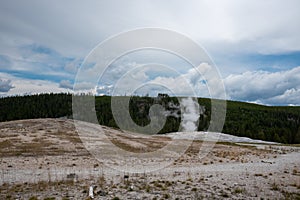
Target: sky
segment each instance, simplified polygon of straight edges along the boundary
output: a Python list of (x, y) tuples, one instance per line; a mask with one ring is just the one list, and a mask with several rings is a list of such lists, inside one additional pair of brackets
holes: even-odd
[[(89, 54), (98, 44), (119, 33), (146, 27), (153, 27), (171, 30), (186, 36), (204, 48), (217, 68), (226, 91), (226, 99), (257, 103), (267, 105), (300, 105), (300, 0), (268, 0), (264, 1), (254, 0), (192, 0), (188, 1), (176, 0), (171, 1), (153, 0), (92, 0), (88, 1), (70, 0), (27, 0), (23, 1), (9, 0), (0, 0), (0, 96), (4, 96), (57, 92), (73, 92), (73, 86), (81, 66)], [(181, 58), (166, 52), (150, 50), (141, 50), (121, 57), (111, 64), (93, 91), (96, 95), (112, 94), (117, 83), (129, 70), (137, 81), (133, 83), (141, 85), (137, 93), (154, 95), (158, 92), (164, 90), (184, 95), (185, 87), (181, 84), (183, 79), (188, 81), (197, 92), (197, 96), (210, 97), (204, 77), (197, 77), (189, 64)], [(204, 62), (199, 69), (211, 69)], [(132, 87), (130, 83), (126, 82), (126, 88)], [(146, 81), (153, 86), (143, 85)], [(122, 94), (127, 94), (125, 89)], [(163, 84), (165, 88), (158, 85)]]

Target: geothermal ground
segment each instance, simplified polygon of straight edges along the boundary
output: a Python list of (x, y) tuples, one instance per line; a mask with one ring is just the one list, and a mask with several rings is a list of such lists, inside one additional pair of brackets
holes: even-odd
[(235, 199), (300, 199), (300, 147), (283, 145), (251, 140), (218, 133), (174, 133), (163, 136), (159, 135), (148, 136), (131, 133), (82, 122), (77, 122), (76, 129), (72, 120), (58, 119), (37, 119), (33, 120), (24, 120), (0, 123), (0, 199), (89, 199), (89, 187), (94, 186), (94, 199), (218, 199), (222, 198)]

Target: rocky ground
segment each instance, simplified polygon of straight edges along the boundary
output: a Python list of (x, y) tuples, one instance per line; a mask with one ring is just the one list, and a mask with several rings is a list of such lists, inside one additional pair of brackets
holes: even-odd
[(37, 119), (33, 120), (24, 120), (0, 123), (0, 199), (88, 199), (89, 187), (94, 186), (94, 199), (218, 199), (222, 198), (235, 199), (300, 199), (300, 147), (265, 143), (246, 143), (237, 138), (230, 140), (230, 136), (222, 136), (219, 142), (205, 141), (197, 136), (195, 141), (188, 137), (176, 137), (176, 133), (168, 136), (144, 136), (87, 123), (78, 123), (83, 125), (75, 128), (73, 121), (62, 119)]

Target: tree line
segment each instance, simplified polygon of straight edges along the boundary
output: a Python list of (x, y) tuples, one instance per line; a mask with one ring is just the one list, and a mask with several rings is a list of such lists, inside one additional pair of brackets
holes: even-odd
[[(238, 136), (249, 137), (251, 138), (290, 144), (300, 143), (300, 107), (280, 106), (266, 106), (242, 102), (230, 101), (226, 101), (227, 105), (226, 119), (222, 132)], [(45, 94), (22, 96), (17, 96), (0, 98), (0, 121), (6, 121), (23, 119), (42, 118), (55, 118), (64, 117), (73, 118), (72, 107), (72, 94), (60, 94)], [(157, 97), (141, 97), (137, 96), (129, 97), (116, 97), (128, 99), (129, 103), (129, 112), (132, 119), (135, 123), (141, 126), (147, 126), (150, 122), (149, 111), (151, 106), (155, 104), (160, 104), (165, 108), (166, 118), (166, 123), (159, 133), (162, 134), (170, 132), (175, 132), (180, 130), (181, 116), (181, 111), (179, 105), (179, 98), (166, 95), (160, 95)], [(102, 125), (118, 128), (112, 113), (111, 106), (111, 96), (95, 96), (95, 109), (98, 122)], [(207, 130), (210, 123), (211, 107), (211, 103), (210, 99), (202, 98), (198, 98), (198, 103), (202, 106), (204, 112), (199, 117), (198, 130), (203, 131)], [(81, 120), (89, 120), (84, 118)]]

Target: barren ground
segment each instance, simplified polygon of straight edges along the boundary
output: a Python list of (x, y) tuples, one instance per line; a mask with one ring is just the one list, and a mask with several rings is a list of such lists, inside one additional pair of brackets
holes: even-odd
[[(205, 144), (200, 140), (194, 140), (184, 154), (179, 156), (171, 152), (167, 152), (165, 157), (148, 159), (147, 154), (162, 149), (175, 138), (164, 136), (157, 136), (147, 137), (132, 133), (125, 132), (92, 124), (84, 123), (85, 137), (79, 137), (73, 121), (61, 119), (36, 119), (34, 120), (24, 120), (0, 123), (0, 199), (88, 199), (88, 192), (89, 186), (94, 185), (95, 199), (156, 199), (218, 199), (222, 198), (235, 199), (300, 199), (300, 147), (271, 144), (261, 144), (218, 142), (207, 153), (205, 157), (199, 157), (199, 151)], [(101, 159), (96, 159), (85, 147), (82, 142), (88, 140), (89, 136), (93, 137), (101, 128), (105, 133), (105, 137), (97, 138), (90, 143), (89, 149), (96, 149), (94, 153), (101, 154)], [(124, 155), (112, 151), (115, 146), (131, 154), (130, 164), (124, 163), (124, 169), (131, 169), (131, 173), (115, 170), (108, 166), (123, 168), (121, 160), (124, 159)], [(171, 163), (159, 170), (141, 173), (134, 173), (135, 166), (144, 165)], [(177, 139), (178, 146), (191, 142), (186, 139)], [(142, 155), (140, 158), (134, 155)]]

